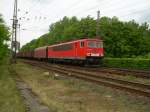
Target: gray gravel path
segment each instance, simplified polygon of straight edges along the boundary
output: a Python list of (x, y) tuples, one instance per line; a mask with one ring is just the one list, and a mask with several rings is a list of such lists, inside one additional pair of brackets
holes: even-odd
[(46, 106), (40, 103), (40, 101), (37, 96), (34, 95), (31, 90), (26, 83), (21, 80), (22, 79), (16, 78), (15, 77), (17, 87), (20, 91), (22, 96), (23, 96), (25, 103), (27, 107), (27, 112), (49, 112), (49, 108)]

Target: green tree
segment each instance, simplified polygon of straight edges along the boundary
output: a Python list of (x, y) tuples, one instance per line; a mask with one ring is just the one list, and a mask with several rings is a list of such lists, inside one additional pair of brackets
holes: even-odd
[(9, 31), (4, 22), (4, 19), (3, 21), (1, 14), (0, 16), (0, 60), (1, 60), (6, 56), (8, 48), (7, 42), (9, 39)]

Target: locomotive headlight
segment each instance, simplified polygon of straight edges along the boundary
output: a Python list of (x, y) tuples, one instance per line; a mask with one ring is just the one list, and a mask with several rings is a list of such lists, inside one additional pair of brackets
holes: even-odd
[(92, 53), (87, 53), (87, 56), (90, 56), (91, 54)]
[(103, 52), (102, 54), (101, 52), (100, 56), (104, 56)]
[(85, 55), (90, 56), (103, 56), (103, 54), (99, 53), (88, 53)]
[(100, 56), (100, 54), (98, 53), (91, 53), (91, 56)]

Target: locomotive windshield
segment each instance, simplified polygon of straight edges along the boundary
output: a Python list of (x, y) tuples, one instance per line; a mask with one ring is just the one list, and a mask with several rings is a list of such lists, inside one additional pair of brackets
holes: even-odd
[(97, 48), (103, 48), (103, 42), (97, 42), (96, 44)]
[(88, 42), (88, 47), (93, 48), (97, 47), (96, 46), (96, 42), (92, 41)]
[(88, 47), (93, 48), (103, 48), (103, 43), (102, 42), (90, 41), (88, 43)]

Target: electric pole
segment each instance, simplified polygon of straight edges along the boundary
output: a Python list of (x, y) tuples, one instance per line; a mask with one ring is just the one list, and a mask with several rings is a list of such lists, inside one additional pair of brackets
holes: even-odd
[(96, 37), (100, 37), (100, 28), (99, 30), (100, 24), (99, 25), (100, 17), (100, 11), (97, 11), (97, 19), (96, 32)]
[(12, 58), (11, 56), (12, 60), (10, 60), (14, 63), (16, 63), (16, 59), (17, 45), (17, 27), (18, 23), (17, 14), (17, 8), (18, 10), (17, 6), (18, 8), (17, 4), (17, 0), (14, 0), (14, 7), (13, 18), (12, 31), (12, 35), (11, 48), (11, 54)]

